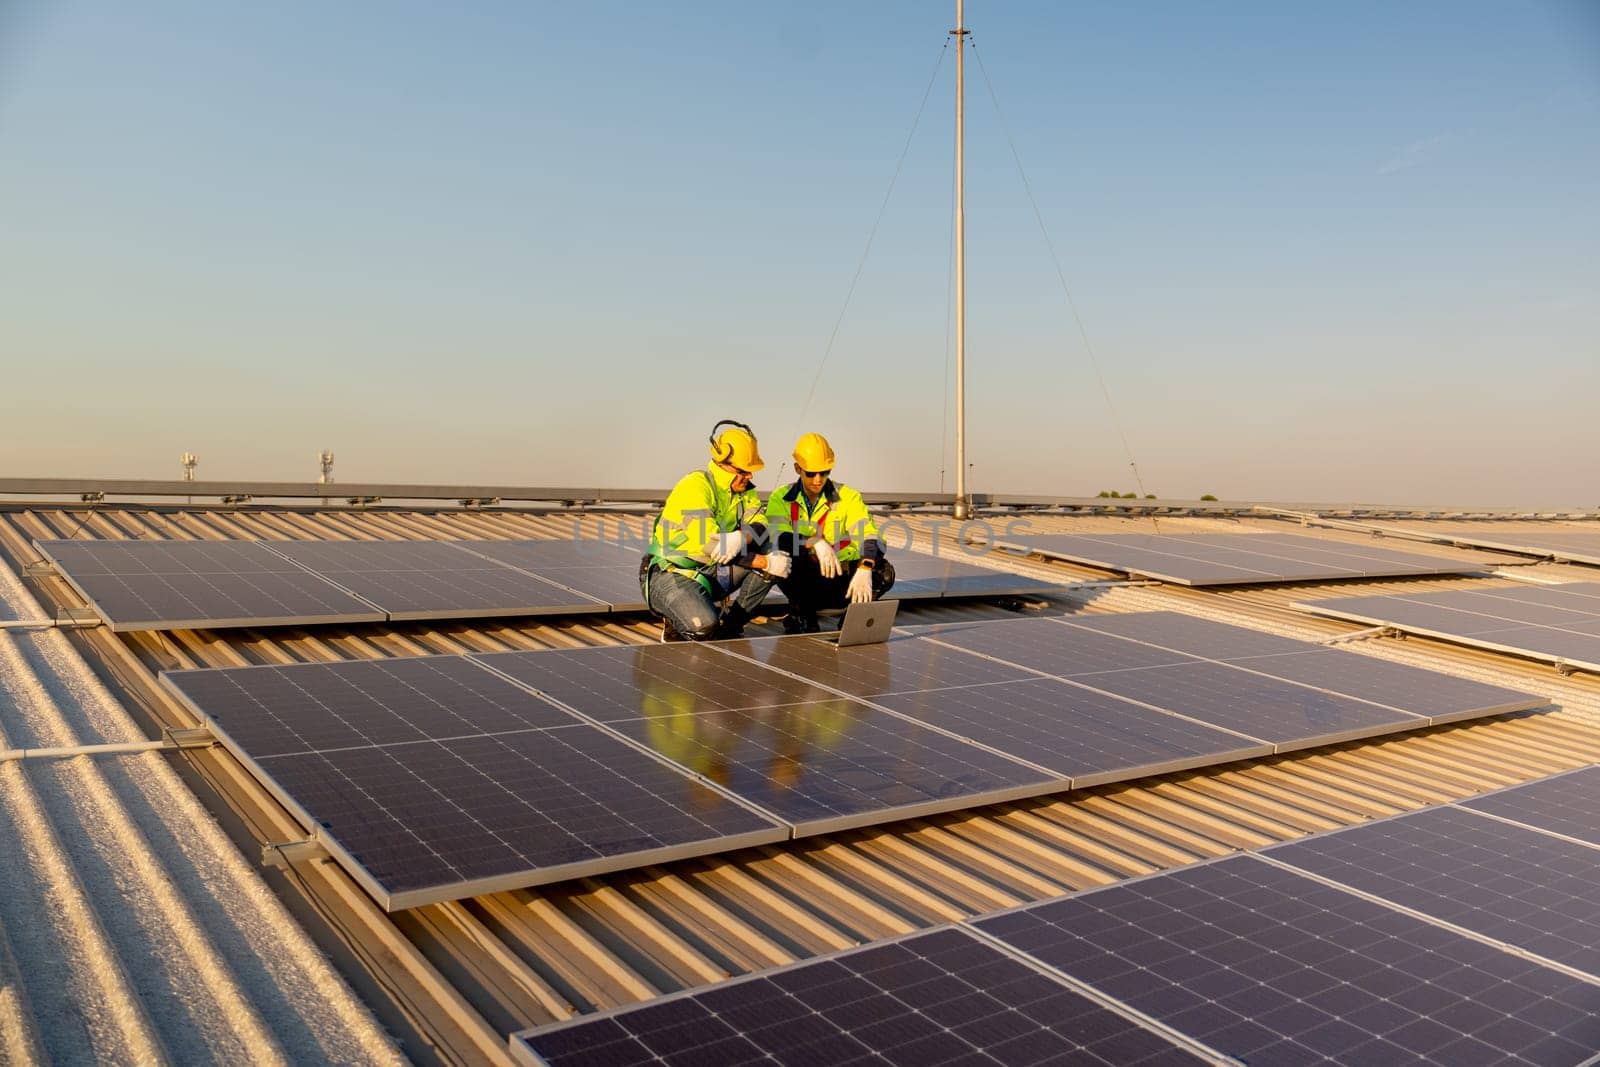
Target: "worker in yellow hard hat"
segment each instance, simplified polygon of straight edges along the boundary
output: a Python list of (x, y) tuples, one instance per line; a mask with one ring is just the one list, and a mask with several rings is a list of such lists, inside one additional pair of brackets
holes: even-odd
[(784, 628), (791, 633), (818, 631), (817, 611), (880, 599), (894, 583), (894, 571), (883, 550), (876, 526), (860, 492), (831, 480), (836, 455), (823, 435), (808, 432), (797, 440), (793, 455), (798, 480), (771, 493), (766, 511), (769, 528), (776, 534), (777, 549), (793, 557), (791, 572), (778, 581), (791, 606)]
[(790, 558), (770, 546), (767, 521), (752, 476), (764, 467), (753, 431), (743, 423), (724, 419), (714, 426), (709, 438), (711, 459), (706, 469), (691, 472), (678, 481), (653, 525), (650, 543), (640, 567), (641, 590), (650, 609), (663, 618), (663, 641), (737, 637), (775, 581), (789, 575)]

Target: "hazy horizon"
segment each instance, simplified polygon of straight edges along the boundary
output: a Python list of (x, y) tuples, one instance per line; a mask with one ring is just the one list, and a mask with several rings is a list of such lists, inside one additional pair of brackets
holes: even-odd
[[(717, 418), (742, 418), (758, 430), (771, 488), (798, 432), (820, 430), (835, 444), (841, 481), (887, 492), (953, 489), (953, 416), (947, 416), (952, 79), (952, 3), (819, 4), (769, 11), (744, 5), (354, 4), (332, 8), (0, 0), (0, 477), (179, 478), (182, 452), (198, 453), (200, 480), (315, 480), (317, 451), (332, 448), (338, 482), (661, 487), (705, 460), (705, 435)], [(967, 20), (1103, 372), (1114, 417), (1068, 310), (977, 61), (968, 56), (968, 442), (972, 491), (1091, 496), (1103, 488), (1169, 497), (1556, 508), (1600, 506), (1600, 10), (1582, 0), (1347, 5), (1319, 11), (1243, 2), (1218, 13), (1178, 3), (973, 3)], [(934, 66), (939, 74), (810, 409), (801, 410)]]

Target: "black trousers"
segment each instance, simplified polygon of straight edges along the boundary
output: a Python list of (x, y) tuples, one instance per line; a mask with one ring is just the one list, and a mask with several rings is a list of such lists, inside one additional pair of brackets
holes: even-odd
[[(791, 613), (804, 617), (815, 616), (820, 610), (846, 607), (848, 586), (859, 565), (859, 561), (841, 561), (842, 574), (835, 578), (823, 578), (815, 557), (807, 553), (793, 558), (790, 575), (777, 583), (791, 605)], [(872, 594), (874, 600), (879, 600), (893, 586), (895, 575), (892, 565), (885, 559), (878, 562), (872, 572)]]

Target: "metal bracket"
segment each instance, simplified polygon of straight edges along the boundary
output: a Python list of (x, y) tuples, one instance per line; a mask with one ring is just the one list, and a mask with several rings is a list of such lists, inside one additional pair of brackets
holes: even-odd
[(23, 568), (23, 576), (30, 578), (56, 577), (59, 573), (54, 563), (47, 560), (40, 560), (25, 564)]
[(80, 493), (81, 502), (90, 504), (103, 502), (105, 498), (105, 492), (95, 491)]
[(364, 506), (368, 504), (380, 503), (383, 498), (376, 496), (354, 496), (347, 498), (346, 503), (352, 506)]
[(1574, 674), (1577, 669), (1562, 658), (1557, 658), (1554, 662), (1555, 669), (1560, 676), (1565, 677)]
[(280, 869), (287, 869), (296, 865), (324, 860), (331, 858), (330, 854), (317, 838), (308, 838), (299, 840), (267, 843), (262, 846), (262, 865)]
[(169, 728), (163, 730), (163, 735), (175, 748), (184, 749), (206, 747), (216, 743), (215, 737), (209, 728), (204, 727), (184, 728)]
[(1325, 645), (1334, 645), (1363, 640), (1386, 637), (1394, 637), (1398, 639), (1404, 639), (1404, 632), (1393, 626), (1385, 624), (1360, 630), (1323, 640), (1319, 643)]
[(497, 497), (490, 498), (466, 498), (459, 501), (460, 506), (470, 508), (495, 507), (501, 504), (501, 498)]
[(226, 505), (231, 505), (248, 503), (253, 499), (251, 495), (247, 494), (238, 494), (234, 495), (225, 495), (221, 497), (221, 502)]
[(103, 625), (103, 621), (93, 609), (87, 608), (67, 607), (58, 610), (55, 620), (55, 627), (60, 628), (88, 628)]

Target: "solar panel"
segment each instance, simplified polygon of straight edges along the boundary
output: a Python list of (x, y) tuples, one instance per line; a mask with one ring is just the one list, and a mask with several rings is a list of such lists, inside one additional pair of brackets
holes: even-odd
[(1600, 859), (1597, 849), (1458, 808), (1443, 806), (1274, 847), (1265, 854), (1278, 861), (1549, 960), (1600, 976), (1600, 904), (1594, 892)]
[(1108, 535), (1040, 535), (1009, 547), (1108, 569), (1149, 576), (1184, 585), (1212, 585), (1404, 575), (1476, 573), (1488, 570), (1485, 566), (1366, 545), (1355, 546), (1292, 534), (1216, 535), (1178, 535), (1112, 534)]
[(271, 552), (256, 542), (218, 541), (90, 541), (46, 540), (35, 544), (114, 631), (238, 627), (383, 621), (384, 613), (371, 604)]
[(970, 562), (965, 552), (957, 556), (937, 556), (917, 551), (892, 554), (891, 561), (895, 569), (896, 581), (887, 598), (903, 600), (995, 596), (1041, 596), (1062, 591), (1058, 584), (1015, 574)]
[(646, 609), (637, 574), (640, 557), (639, 550), (601, 540), (515, 540), (511, 541), (461, 541), (452, 543), (470, 552), (543, 578), (608, 604), (613, 611), (637, 611)]
[(885, 1064), (932, 1065), (1113, 1064), (1152, 1067), (1197, 1062), (1195, 1055), (1071, 989), (1061, 981), (953, 926), (722, 983), (706, 990), (512, 1035), (512, 1051), (524, 1062), (560, 1067), (647, 1067), (671, 1064)]
[(832, 700), (834, 693), (727, 655), (714, 648), (695, 643), (666, 644), (484, 654), (473, 657), (497, 671), (598, 722), (614, 722), (639, 718), (662, 718), (708, 711)]
[[(1276, 744), (1279, 751), (1374, 733), (1534, 708), (1547, 703), (1544, 698), (1171, 612), (1118, 615), (1050, 617), (924, 628), (919, 638), (955, 647), (1132, 699)], [(1285, 716), (1276, 709), (1294, 708)]]
[[(994, 662), (924, 638), (895, 635), (884, 643), (840, 648), (829, 641), (807, 638), (770, 637), (723, 643), (720, 648), (769, 667), (799, 675), (811, 681), (854, 696), (871, 697), (884, 693), (911, 692), (1028, 679), (1036, 676), (1016, 666)], [(1004, 622), (986, 626), (1006, 626)]]
[(1480, 590), (1460, 590), (1395, 597), (1374, 596), (1320, 600), (1294, 604), (1297, 609), (1310, 613), (1376, 625), (1388, 625), (1414, 633), (1600, 671), (1600, 583), (1573, 583), (1564, 585)]
[(1600, 767), (1589, 767), (1572, 772), (1484, 795), (1462, 802), (1463, 807), (1478, 810), (1600, 847)]
[(1514, 1063), (1547, 1065), (1584, 1063), (1600, 1045), (1600, 990), (1587, 982), (1249, 856), (1238, 856), (1079, 894), (973, 922), (977, 928), (1222, 1053), (1250, 1063)]
[(1095, 688), (1274, 744), (1278, 752), (1360, 738), (1427, 725), (1425, 718), (1332, 693), (1257, 675), (1221, 663), (1199, 663), (1098, 674), (1085, 682)]
[(1381, 704), (1423, 717), (1435, 724), (1531, 709), (1549, 703), (1545, 698), (1418, 668), (1333, 649), (1322, 649), (1290, 654), (1230, 661), (1235, 667)]
[(874, 703), (1050, 769), (1075, 789), (1270, 754), (1272, 746), (1052, 679), (1031, 680), (877, 696)]
[(1128, 614), (1056, 617), (1057, 623), (1144, 643), (1202, 658), (1231, 662), (1255, 657), (1304, 652), (1312, 647), (1305, 642), (1174, 612), (1141, 612)]
[(926, 632), (929, 637), (941, 643), (1021, 665), (1031, 669), (1061, 677), (1082, 677), (1106, 672), (1185, 663), (1192, 664), (1202, 662), (1193, 656), (1083, 629), (1059, 626), (1047, 617), (944, 626)]
[(419, 658), (164, 673), (161, 680), (210, 723), (220, 739), (385, 908), (398, 909), (784, 839), (790, 831), (681, 771), (553, 707), (464, 657)]
[[(1042, 794), (1061, 786), (1055, 777), (896, 716), (837, 696), (828, 690), (711, 646), (680, 644), (490, 654), (475, 657), (488, 666), (614, 730), (794, 825), (797, 836)], [(794, 637), (779, 640), (820, 644), (814, 638)]]
[(611, 727), (668, 759), (793, 824), (796, 836), (834, 832), (842, 829), (1035, 796), (1062, 787), (1056, 777), (855, 701), (831, 699), (772, 707), (673, 713), (611, 722)]
[(1600, 533), (1568, 530), (1534, 531), (1497, 529), (1491, 523), (1482, 529), (1468, 530), (1457, 527), (1442, 530), (1425, 526), (1409, 526), (1389, 525), (1374, 528), (1402, 533), (1410, 533), (1454, 543), (1535, 556), (1551, 556), (1557, 559), (1592, 564), (1600, 564)]
[(391, 620), (491, 617), (607, 611), (608, 604), (467, 552), (448, 543), (428, 541), (272, 541), (270, 548), (384, 608)]

